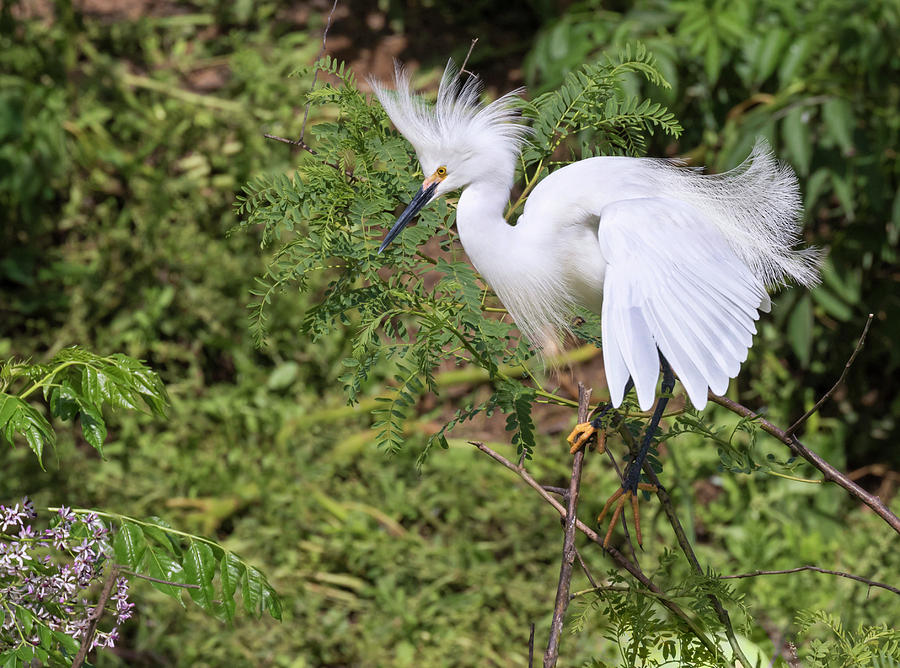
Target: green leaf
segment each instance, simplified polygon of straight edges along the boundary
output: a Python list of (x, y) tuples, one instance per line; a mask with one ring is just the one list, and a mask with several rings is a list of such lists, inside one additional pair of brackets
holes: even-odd
[(778, 78), (782, 88), (785, 88), (797, 78), (808, 58), (813, 51), (812, 47), (813, 41), (809, 35), (802, 35), (795, 38), (788, 47), (779, 66)]
[(10, 395), (0, 393), (0, 429), (4, 429), (6, 424), (11, 420), (18, 407), (17, 397)]
[(174, 528), (166, 521), (156, 516), (150, 516), (142, 526), (145, 535), (151, 537), (163, 547), (173, 554), (180, 554), (180, 549), (177, 538), (169, 531)]
[[(185, 584), (184, 567), (167, 552), (160, 548), (148, 545), (145, 554), (144, 562), (141, 567), (144, 574), (156, 579), (181, 584)], [(159, 582), (150, 581), (151, 585), (159, 591), (176, 599), (184, 606), (182, 595), (183, 588)]]
[(58, 386), (51, 389), (49, 399), (49, 403), (51, 414), (65, 421), (72, 420), (78, 414), (80, 407), (80, 402), (75, 391), (68, 382), (64, 381)]
[(849, 321), (853, 316), (853, 309), (830, 291), (827, 287), (821, 285), (816, 287), (811, 293), (814, 301), (825, 310), (828, 315), (840, 321)]
[(62, 647), (66, 653), (72, 655), (76, 654), (79, 648), (79, 644), (75, 639), (61, 631), (53, 631), (52, 635)]
[(755, 83), (760, 84), (770, 77), (779, 63), (782, 59), (785, 45), (790, 38), (789, 32), (781, 28), (775, 28), (767, 31), (760, 44), (755, 58)]
[(87, 442), (95, 448), (102, 457), (103, 453), (102, 447), (107, 435), (107, 430), (105, 422), (100, 413), (91, 407), (83, 406), (80, 415), (83, 436)]
[(813, 313), (810, 295), (805, 294), (798, 302), (792, 312), (788, 321), (788, 338), (794, 351), (804, 368), (808, 366), (811, 355), (813, 324)]
[(281, 364), (272, 372), (267, 382), (267, 387), (272, 390), (278, 391), (286, 389), (292, 385), (299, 375), (300, 367), (296, 362), (290, 361)]
[(855, 121), (849, 101), (842, 99), (831, 99), (823, 105), (823, 118), (830, 135), (836, 142), (845, 155), (851, 155), (854, 151), (853, 132), (855, 125)]
[(215, 593), (212, 584), (216, 569), (216, 561), (211, 548), (206, 543), (191, 539), (189, 546), (183, 557), (185, 584), (197, 584), (200, 588), (192, 588), (188, 590), (191, 597), (200, 607), (209, 612), (215, 612)]
[(45, 445), (54, 445), (56, 436), (51, 426), (43, 416), (32, 406), (16, 396), (0, 393), (0, 432), (10, 444), (14, 444), (16, 435), (23, 437), (40, 461)]
[(263, 606), (274, 619), (281, 621), (282, 619), (283, 606), (280, 598), (272, 587), (266, 581), (263, 590)]
[(718, 80), (721, 67), (721, 44), (717, 36), (711, 33), (709, 39), (706, 49), (704, 60), (705, 71), (711, 85), (714, 85)]
[(220, 579), (222, 587), (223, 597), (223, 605), (227, 619), (233, 619), (235, 612), (235, 605), (234, 597), (244, 572), (245, 568), (244, 564), (233, 553), (225, 552), (220, 563)]
[(808, 117), (812, 112), (807, 108), (801, 107), (796, 107), (790, 110), (782, 122), (782, 134), (792, 162), (800, 174), (805, 176), (809, 173), (809, 169), (812, 156), (813, 145), (810, 136)]
[[(264, 575), (260, 571), (248, 565), (245, 569), (241, 579), (241, 592), (244, 603), (245, 611), (249, 614), (260, 616), (264, 609), (264, 605), (267, 590), (272, 590)], [(274, 590), (270, 593), (274, 594)]]
[(131, 569), (137, 571), (140, 567), (147, 549), (147, 544), (142, 531), (138, 526), (129, 522), (123, 522), (116, 535), (113, 546), (116, 562)]

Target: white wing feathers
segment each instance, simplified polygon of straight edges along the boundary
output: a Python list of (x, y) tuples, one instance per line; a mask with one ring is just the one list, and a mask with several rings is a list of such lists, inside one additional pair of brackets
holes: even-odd
[(622, 199), (601, 209), (598, 235), (601, 251), (608, 264), (604, 281), (602, 313), (603, 356), (613, 406), (620, 406), (629, 376), (633, 379), (641, 409), (648, 410), (653, 404), (659, 372), (659, 349), (679, 377), (693, 405), (700, 410), (707, 404), (707, 387), (717, 395), (726, 392), (729, 379), (736, 376), (750, 346), (759, 310), (767, 310), (770, 302), (762, 284), (747, 265), (736, 255), (720, 231), (696, 207), (673, 198)]

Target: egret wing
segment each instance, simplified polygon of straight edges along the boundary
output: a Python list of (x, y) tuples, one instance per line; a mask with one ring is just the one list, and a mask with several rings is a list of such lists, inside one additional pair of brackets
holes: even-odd
[(673, 198), (641, 198), (616, 201), (601, 209), (598, 235), (601, 251), (607, 263), (603, 289), (602, 326), (604, 363), (612, 402), (617, 407), (621, 403), (629, 376), (633, 378), (641, 410), (648, 410), (653, 404), (659, 372), (659, 351), (664, 355), (681, 381), (693, 405), (701, 410), (707, 403), (707, 387), (717, 394), (725, 393), (730, 378), (736, 376), (750, 346), (759, 309), (768, 309), (768, 297), (762, 284), (734, 252), (717, 228), (691, 205)]

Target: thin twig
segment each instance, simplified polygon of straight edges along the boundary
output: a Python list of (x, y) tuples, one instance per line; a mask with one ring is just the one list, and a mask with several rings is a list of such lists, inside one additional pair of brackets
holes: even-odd
[[(265, 138), (296, 146), (312, 155), (316, 155), (319, 153), (302, 140), (295, 140), (268, 133), (262, 133)], [(350, 172), (341, 168), (338, 164), (326, 161), (321, 163), (337, 170), (354, 183), (360, 180)]]
[(569, 491), (565, 488), (558, 487), (547, 485), (542, 485), (543, 489), (551, 493), (556, 494), (561, 496), (565, 499)]
[(885, 589), (895, 594), (900, 595), (900, 589), (884, 583), (879, 582), (860, 576), (845, 572), (826, 569), (810, 565), (803, 566), (790, 569), (778, 570), (759, 570), (747, 573), (719, 576), (719, 579), (740, 579), (766, 575), (774, 575), (789, 574), (804, 571), (811, 571), (846, 578), (866, 584), (873, 587), (877, 587)]
[(460, 68), (460, 73), (464, 73), (474, 77), (474, 76), (478, 76), (473, 73), (465, 69), (470, 56), (479, 38), (476, 37), (472, 39), (469, 49), (462, 64)]
[(575, 552), (576, 558), (577, 558), (582, 569), (590, 583), (596, 589), (598, 586), (595, 580), (592, 576), (588, 568), (579, 551), (576, 548)]
[(111, 565), (105, 582), (96, 606), (89, 615), (88, 625), (84, 632), (80, 647), (74, 658), (72, 664), (72, 668), (80, 668), (84, 662), (90, 649), (96, 630), (98, 624), (103, 615), (105, 607), (112, 593), (112, 589), (116, 581), (118, 573), (118, 569), (116, 565)]
[[(326, 43), (327, 35), (332, 23), (332, 19), (337, 6), (338, 0), (334, 0), (333, 5), (327, 19), (326, 25), (323, 32), (322, 39), (322, 46), (316, 58), (316, 64), (321, 59), (326, 49)], [(304, 116), (298, 141), (302, 143), (304, 137), (311, 104), (311, 99), (305, 107)], [(310, 91), (314, 89), (317, 82), (319, 71), (318, 65), (315, 69), (313, 80), (311, 84)]]
[(529, 645), (529, 659), (528, 664), (529, 668), (533, 668), (534, 654), (535, 623), (530, 623), (530, 633), (528, 647)]
[[(678, 543), (695, 573), (702, 576), (704, 572), (699, 562), (675, 510), (673, 502), (657, 476), (650, 463), (645, 460), (643, 464), (643, 469), (649, 480), (657, 489), (657, 495), (676, 537)], [(746, 668), (752, 668), (752, 664), (744, 654), (737, 640), (728, 612), (716, 596), (711, 593), (707, 595), (724, 629), (734, 654), (734, 659)]]
[[(566, 500), (567, 504), (561, 566), (554, 609), (549, 638), (543, 661), (544, 668), (553, 668), (558, 660), (559, 646), (565, 615), (570, 599), (569, 595), (574, 562), (576, 557), (575, 540), (578, 495), (586, 448), (585, 444), (574, 454), (572, 469)], [(578, 422), (583, 423), (588, 419), (591, 390), (578, 383)]]
[(804, 458), (822, 473), (826, 481), (833, 482), (844, 488), (853, 496), (870, 508), (900, 535), (900, 520), (884, 503), (879, 497), (866, 491), (829, 463), (798, 440), (795, 435), (787, 433), (753, 411), (733, 400), (715, 395), (711, 391), (708, 395), (710, 400), (743, 417), (755, 419), (762, 429), (788, 446), (795, 455)]
[(843, 382), (858, 353), (862, 348), (873, 319), (873, 314), (870, 313), (860, 337), (840, 376), (833, 386), (817, 401), (815, 405), (790, 426), (789, 428), (785, 430), (785, 434), (790, 435), (810, 417), (821, 408), (821, 407), (832, 395)]
[[(629, 447), (630, 451), (634, 451), (636, 447), (636, 443), (632, 434), (625, 426), (624, 421), (618, 412), (614, 409), (610, 411), (611, 415), (612, 424), (616, 427)], [(635, 563), (638, 563), (637, 553), (633, 545), (628, 528), (626, 519), (623, 514), (622, 521), (622, 527), (625, 534), (626, 544), (629, 548), (632, 559)], [(624, 476), (610, 448), (606, 447), (606, 453), (612, 465), (621, 484), (624, 485)]]
[(194, 584), (174, 582), (155, 578), (132, 571), (118, 566), (118, 567), (122, 572), (135, 577), (152, 582), (181, 588), (194, 589), (201, 589), (200, 585)]
[[(576, 520), (576, 528), (609, 555), (618, 566), (627, 572), (650, 591), (660, 596), (660, 603), (682, 620), (709, 652), (715, 655), (719, 651), (717, 646), (688, 614), (675, 602), (668, 598), (656, 584), (642, 571), (638, 565), (630, 561), (613, 546), (603, 546), (603, 538), (594, 530), (579, 520)], [(513, 463), (481, 442), (470, 441), (468, 442), (517, 475), (555, 509), (562, 519), (566, 517), (566, 508), (549, 494), (526, 470), (517, 468)]]
[(262, 133), (265, 138), (274, 140), (299, 147), (313, 155), (317, 155), (317, 151), (312, 148), (306, 143), (302, 139), (298, 140), (294, 140), (268, 133)]
[[(305, 106), (300, 135), (298, 139), (294, 140), (268, 133), (262, 133), (265, 138), (296, 146), (313, 155), (317, 155), (317, 151), (312, 148), (304, 141), (304, 137), (312, 101), (310, 99)], [(327, 34), (332, 24), (332, 20), (339, 0), (334, 0), (331, 10), (327, 18), (326, 25), (323, 31), (322, 38), (322, 46), (316, 57), (316, 64), (320, 60), (326, 49)], [(337, 164), (323, 160), (324, 164), (337, 170), (354, 183), (360, 180), (351, 173), (344, 169)], [(310, 88), (310, 92), (315, 88), (320, 70), (318, 66), (315, 67), (313, 79)]]

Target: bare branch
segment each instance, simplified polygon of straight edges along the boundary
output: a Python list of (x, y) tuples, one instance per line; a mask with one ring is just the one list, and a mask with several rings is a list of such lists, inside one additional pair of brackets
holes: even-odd
[[(573, 567), (576, 555), (575, 540), (578, 495), (586, 445), (583, 445), (574, 455), (569, 487), (566, 496), (567, 507), (565, 519), (564, 541), (561, 566), (554, 611), (547, 648), (543, 659), (544, 668), (553, 668), (558, 660), (560, 639), (566, 611), (570, 600), (569, 594)], [(586, 388), (579, 382), (578, 389), (578, 422), (583, 423), (588, 419), (591, 390)]]
[(565, 488), (546, 485), (542, 485), (543, 489), (551, 493), (561, 496), (565, 499), (569, 491)]
[(460, 73), (464, 73), (472, 76), (476, 76), (475, 74), (465, 69), (468, 62), (470, 56), (479, 38), (476, 37), (472, 39), (469, 49), (462, 64), (460, 68)]
[(88, 625), (84, 632), (80, 647), (72, 662), (72, 668), (80, 668), (84, 662), (91, 648), (92, 642), (99, 622), (103, 615), (105, 607), (112, 593), (112, 590), (117, 578), (118, 572), (117, 566), (111, 565), (102, 590), (96, 606), (89, 615)]
[[(316, 63), (320, 60), (326, 49), (326, 43), (327, 35), (332, 23), (332, 19), (337, 6), (338, 0), (334, 0), (333, 5), (327, 19), (326, 25), (323, 32), (321, 49), (316, 57)], [(303, 142), (311, 104), (311, 100), (306, 105), (299, 138), (298, 142)], [(316, 67), (310, 89), (311, 92), (315, 87), (320, 68)]]
[[(262, 133), (265, 138), (296, 146), (313, 155), (317, 155), (317, 151), (312, 148), (304, 141), (304, 137), (312, 101), (310, 100), (306, 105), (299, 138), (295, 140), (267, 133)], [(327, 34), (332, 24), (332, 20), (339, 0), (334, 0), (331, 10), (328, 16), (322, 37), (322, 45), (320, 50), (316, 57), (315, 63), (319, 61), (323, 55), (326, 49)], [(340, 172), (351, 181), (356, 182), (360, 180), (350, 172), (342, 168), (337, 164), (325, 161), (322, 163), (331, 167)], [(310, 92), (315, 88), (320, 70), (317, 66), (314, 72), (314, 76), (310, 88)]]
[[(659, 480), (650, 463), (645, 460), (643, 464), (643, 470), (652, 484), (656, 486), (656, 493), (682, 550), (695, 573), (702, 576), (704, 572), (701, 566), (679, 519), (670, 496)], [(752, 664), (744, 654), (736, 637), (728, 612), (716, 596), (712, 594), (707, 595), (724, 629), (734, 654), (734, 659), (746, 668), (752, 668)]]
[(576, 548), (575, 552), (576, 558), (577, 558), (582, 569), (590, 583), (596, 589), (598, 586), (595, 580), (589, 570), (579, 551)]
[(844, 488), (849, 493), (870, 508), (900, 535), (900, 520), (884, 503), (878, 496), (871, 494), (862, 488), (833, 466), (798, 440), (795, 435), (787, 433), (748, 408), (733, 400), (715, 395), (710, 392), (708, 396), (710, 400), (743, 417), (755, 419), (762, 429), (788, 446), (795, 455), (804, 458), (822, 473), (826, 481), (833, 482)]
[(790, 435), (810, 417), (817, 412), (843, 382), (858, 353), (862, 348), (873, 319), (873, 314), (870, 313), (860, 337), (840, 376), (833, 386), (817, 401), (815, 405), (791, 425), (784, 433)]
[(291, 145), (297, 146), (313, 155), (317, 155), (317, 152), (302, 140), (295, 140), (267, 133), (262, 133), (265, 138), (274, 140)]
[(887, 584), (876, 581), (846, 572), (832, 570), (810, 565), (803, 566), (790, 569), (778, 570), (759, 570), (747, 573), (719, 576), (719, 579), (740, 579), (766, 575), (774, 575), (789, 574), (804, 571), (809, 571), (846, 578), (866, 584), (873, 587), (883, 588), (895, 594), (900, 595), (900, 589)]
[[(265, 138), (296, 146), (306, 151), (312, 155), (318, 155), (317, 151), (312, 148), (302, 140), (294, 140), (268, 133), (262, 133)], [(343, 169), (338, 164), (326, 161), (322, 163), (339, 171), (352, 182), (356, 182), (360, 180), (350, 172)]]
[(533, 668), (534, 654), (534, 646), (535, 628), (535, 624), (531, 622), (530, 627), (530, 633), (528, 647), (529, 645), (529, 657), (528, 664), (529, 668)]
[[(626, 571), (651, 592), (659, 596), (660, 603), (682, 620), (709, 652), (715, 654), (719, 651), (717, 646), (698, 625), (678, 604), (667, 597), (662, 591), (640, 568), (637, 564), (631, 562), (613, 546), (603, 546), (603, 538), (595, 531), (579, 520), (575, 520), (577, 529), (607, 553), (619, 567)], [(526, 470), (517, 468), (513, 463), (481, 442), (470, 441), (468, 442), (517, 475), (555, 509), (562, 519), (566, 517), (566, 508), (550, 495)]]
[(155, 578), (135, 572), (134, 571), (117, 566), (122, 572), (132, 576), (152, 582), (181, 588), (192, 589), (201, 589), (200, 585), (194, 584), (174, 582)]

